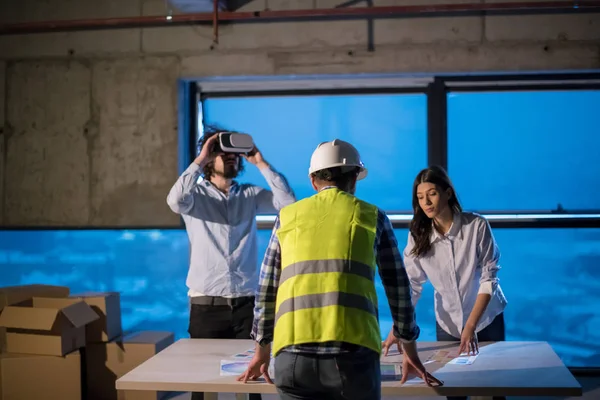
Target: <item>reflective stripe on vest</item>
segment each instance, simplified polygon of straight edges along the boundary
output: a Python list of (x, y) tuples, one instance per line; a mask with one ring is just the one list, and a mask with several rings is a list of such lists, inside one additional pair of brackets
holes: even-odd
[(374, 281), (376, 270), (374, 247), (378, 212), (376, 207), (338, 189), (326, 189), (311, 197), (297, 202), (282, 209), (280, 213), (280, 226), (277, 233), (281, 248), (282, 269), (277, 293), (273, 353), (277, 354), (281, 349), (293, 345), (334, 341), (359, 345), (381, 352), (381, 339), (378, 321), (377, 298)]

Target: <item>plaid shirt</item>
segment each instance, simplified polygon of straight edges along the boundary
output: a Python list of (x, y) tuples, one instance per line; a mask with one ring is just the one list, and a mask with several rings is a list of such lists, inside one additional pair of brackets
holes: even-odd
[[(389, 303), (394, 324), (393, 330), (396, 337), (406, 342), (414, 341), (418, 338), (420, 331), (415, 319), (415, 313), (411, 298), (410, 284), (398, 246), (391, 222), (383, 211), (379, 210), (376, 232), (375, 253), (380, 275)], [(271, 343), (273, 339), (277, 290), (281, 273), (281, 249), (276, 233), (279, 228), (279, 218), (277, 218), (265, 256), (261, 267), (260, 280), (256, 296), (253, 327), (251, 335), (261, 346)], [(289, 346), (284, 351), (318, 354), (336, 354), (356, 349), (357, 345), (341, 342), (326, 342)]]

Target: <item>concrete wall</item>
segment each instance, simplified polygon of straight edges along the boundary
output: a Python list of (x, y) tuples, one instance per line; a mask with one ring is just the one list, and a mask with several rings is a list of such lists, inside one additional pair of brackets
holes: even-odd
[[(4, 127), (0, 144), (0, 187), (1, 223), (25, 225), (177, 225), (178, 220), (165, 205), (165, 197), (177, 174), (176, 78), (221, 75), (246, 75), (389, 72), (397, 73), (600, 69), (600, 14), (572, 15), (410, 18), (376, 20), (373, 29), (374, 51), (368, 51), (368, 23), (364, 21), (323, 21), (224, 25), (220, 27), (220, 43), (213, 47), (211, 26), (129, 29), (0, 36), (0, 128)], [(0, 23), (25, 21), (166, 14), (164, 0), (23, 0), (19, 2), (0, 0)], [(342, 1), (322, 0), (254, 0), (244, 10), (309, 8), (334, 6)], [(382, 1), (374, 5), (415, 4), (419, 1)], [(429, 3), (448, 3), (444, 0), (425, 0)]]

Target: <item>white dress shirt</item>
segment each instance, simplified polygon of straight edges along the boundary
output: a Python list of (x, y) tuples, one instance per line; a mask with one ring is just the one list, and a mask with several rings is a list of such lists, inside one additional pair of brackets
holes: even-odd
[(193, 162), (180, 177), (172, 188), (167, 198), (167, 203), (174, 212), (182, 215), (190, 241), (190, 266), (186, 282), (189, 290), (187, 294), (191, 297), (204, 295), (234, 298), (254, 295), (258, 283), (257, 230), (255, 218), (257, 213), (276, 213), (283, 207), (295, 201), (295, 196), (286, 179), (271, 166), (260, 170), (271, 190), (250, 184), (239, 184), (234, 182), (227, 195), (218, 190), (209, 180), (198, 181), (203, 170)]
[(486, 293), (491, 295), (491, 299), (476, 328), (477, 333), (489, 325), (497, 315), (503, 312), (507, 302), (499, 284), (497, 274), (500, 268), (498, 263), (500, 254), (487, 220), (475, 213), (463, 212), (455, 215), (451, 229), (443, 236), (434, 228), (431, 237), (432, 248), (425, 254), (417, 258), (410, 253), (415, 243), (410, 232), (408, 236), (408, 243), (404, 251), (405, 266), (411, 283), (413, 304), (416, 304), (421, 294), (423, 284), (429, 279), (434, 289), (435, 314), (437, 322), (443, 330), (454, 337), (459, 338), (473, 308), (478, 294)]

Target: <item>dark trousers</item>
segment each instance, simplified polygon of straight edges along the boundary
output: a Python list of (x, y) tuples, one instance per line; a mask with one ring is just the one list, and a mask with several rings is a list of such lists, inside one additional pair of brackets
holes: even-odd
[[(505, 332), (504, 317), (501, 312), (486, 328), (476, 334), (479, 342), (493, 341), (491, 342), (500, 341), (505, 341)], [(437, 341), (460, 341), (460, 338), (456, 338), (443, 330), (436, 321), (436, 333)], [(453, 396), (451, 397), (447, 397), (448, 400), (466, 400), (468, 396)], [(505, 400), (505, 397), (494, 396), (493, 400)]]
[(282, 400), (380, 400), (381, 394), (380, 360), (378, 354), (366, 348), (361, 348), (353, 352), (336, 355), (299, 354), (282, 351), (275, 358), (274, 375), (274, 382)]
[[(188, 332), (193, 339), (199, 338), (208, 339), (250, 339), (253, 320), (254, 297), (244, 297), (231, 300), (231, 305), (205, 305), (191, 304), (189, 327)], [(201, 392), (192, 392), (192, 400), (204, 400), (204, 393)], [(250, 400), (261, 400), (261, 394), (250, 394)]]

